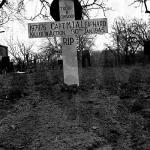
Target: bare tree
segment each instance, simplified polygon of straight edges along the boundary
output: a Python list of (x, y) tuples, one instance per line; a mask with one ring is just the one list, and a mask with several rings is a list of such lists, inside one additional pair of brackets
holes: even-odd
[(119, 56), (119, 53), (125, 53), (126, 57), (128, 54), (129, 48), (129, 44), (131, 37), (130, 33), (128, 31), (130, 27), (130, 26), (124, 18), (119, 18), (119, 19), (115, 21), (112, 27), (113, 31), (112, 32), (112, 36), (114, 40), (114, 44), (115, 42), (117, 46), (117, 52)]
[(33, 45), (34, 44), (30, 44), (28, 45), (24, 42), (18, 40), (18, 38), (15, 42), (11, 37), (8, 41), (8, 39), (5, 40), (8, 46), (8, 50), (11, 55), (16, 62), (21, 61), (25, 63), (27, 60), (26, 61), (26, 56), (30, 54), (31, 55), (33, 53), (31, 49), (32, 49)]
[(0, 3), (0, 10), (6, 3), (7, 5), (7, 0), (2, 0)]
[(58, 57), (59, 57), (58, 54), (61, 55), (62, 55), (62, 51), (61, 42), (59, 38), (53, 37), (49, 37), (41, 46), (39, 50), (38, 56), (37, 54), (39, 60), (41, 61), (39, 62), (45, 63), (45, 66), (46, 64), (49, 69), (50, 65), (54, 63), (54, 61), (55, 63)]
[(41, 46), (39, 50), (41, 51), (39, 52), (44, 54), (42, 55), (45, 55), (47, 58), (48, 60), (50, 56), (51, 57), (57, 53), (59, 51), (61, 51), (61, 47), (60, 40), (55, 37), (49, 37), (48, 36), (47, 41), (44, 42)]
[[(32, 20), (32, 21), (38, 18), (43, 18), (47, 20), (51, 19), (50, 13), (49, 12), (51, 4), (52, 3), (48, 1), (50, 0), (21, 0), (13, 1), (5, 0), (1, 0), (0, 3), (0, 28), (3, 28), (7, 22), (14, 20), (18, 20), (19, 22), (24, 23), (25, 20)], [(102, 0), (79, 0), (82, 6), (83, 10), (83, 16), (87, 17), (85, 18), (90, 18), (90, 14), (91, 10), (102, 10), (104, 14), (104, 16), (106, 11), (112, 9), (108, 7), (107, 8), (107, 3)], [(32, 6), (33, 11), (32, 12), (34, 13), (28, 13), (30, 12), (30, 8), (28, 8)]]
[(150, 13), (150, 6), (148, 9), (148, 1), (150, 0), (133, 0), (135, 1), (131, 0), (134, 1), (129, 5), (138, 4), (138, 8), (139, 6), (143, 7), (144, 4), (145, 9), (145, 13)]
[(148, 39), (148, 32), (147, 34), (148, 25), (142, 20), (134, 19), (128, 20), (123, 18), (119, 18), (119, 19), (115, 21), (112, 28), (113, 28), (112, 35), (114, 42), (117, 47), (116, 49), (119, 57), (121, 53), (122, 54), (125, 55), (126, 61), (129, 61), (129, 56), (130, 56), (134, 57), (136, 53), (139, 49), (140, 47), (144, 45), (144, 41)]
[(133, 42), (134, 42), (142, 46), (144, 46), (144, 41), (148, 40), (149, 39), (148, 30), (150, 26), (150, 25), (145, 22), (144, 20), (140, 19), (133, 19), (131, 23), (131, 27), (129, 31), (130, 32), (134, 35), (132, 43)]
[(111, 10), (111, 8), (109, 7), (107, 7), (106, 3), (102, 0), (98, 1), (100, 0), (91, 0), (93, 1), (87, 0), (83, 0), (79, 1), (81, 2), (83, 10), (83, 15), (87, 17), (88, 18), (90, 18), (89, 13), (90, 11), (95, 10), (102, 10), (105, 16), (105, 12), (109, 10)]
[(78, 40), (77, 45), (77, 49), (82, 51), (82, 50), (87, 48), (90, 49), (91, 49), (91, 48), (94, 44), (95, 36), (83, 35), (79, 35), (81, 36), (77, 36), (77, 42)]
[[(25, 62), (28, 61), (26, 60), (30, 58), (27, 58), (27, 56), (30, 57), (28, 56), (33, 54), (33, 52), (31, 50), (33, 46), (33, 44), (28, 45), (24, 42), (20, 41), (17, 39), (16, 45), (17, 45), (19, 51), (18, 51), (21, 55), (22, 58), (23, 56), (23, 62)], [(28, 63), (29, 62), (27, 62), (27, 63)]]
[(47, 69), (54, 68), (54, 62), (56, 62), (57, 58), (57, 54), (60, 53), (61, 53), (61, 47), (60, 40), (58, 38), (54, 37), (48, 37), (47, 40), (44, 41), (41, 45), (36, 55), (37, 60), (39, 64), (39, 66), (43, 66), (39, 68), (45, 67), (43, 68)]
[[(47, 19), (50, 19), (51, 18), (49, 12), (49, 11), (51, 4), (48, 0), (31, 0), (33, 1), (27, 0), (18, 0), (18, 3), (14, 6), (13, 4), (13, 9), (11, 6), (11, 9), (16, 10), (17, 14), (18, 14), (28, 20), (34, 20), (39, 17)], [(79, 0), (82, 6), (83, 10), (83, 15), (89, 18), (90, 17), (89, 15), (89, 11), (97, 9), (99, 9), (103, 10), (104, 16), (106, 11), (112, 9), (108, 7), (107, 7), (106, 3), (102, 0), (91, 0), (93, 1), (85, 0)], [(29, 16), (31, 17), (25, 15), (25, 12), (29, 11), (28, 10), (27, 5), (29, 2), (33, 4), (37, 4), (35, 9), (37, 8), (38, 10), (33, 16)]]
[(85, 35), (81, 35), (76, 37), (77, 38), (76, 42), (77, 40), (77, 52), (79, 64), (80, 66), (82, 62), (84, 56), (83, 56), (85, 51), (88, 51), (89, 55), (90, 54), (92, 50), (92, 46), (94, 46), (95, 37), (97, 36), (95, 36), (91, 35), (93, 36)]
[(23, 16), (19, 13), (18, 8), (19, 8), (17, 3), (15, 2), (17, 1), (2, 0), (0, 4), (0, 28), (4, 28), (5, 24), (6, 24), (11, 21), (16, 20), (24, 22), (23, 21)]

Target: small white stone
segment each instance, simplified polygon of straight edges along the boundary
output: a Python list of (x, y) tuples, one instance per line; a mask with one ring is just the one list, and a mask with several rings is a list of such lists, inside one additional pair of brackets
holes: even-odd
[(14, 129), (16, 128), (15, 125), (11, 125), (11, 128)]
[(95, 150), (112, 150), (112, 149), (111, 145), (105, 145), (101, 147)]

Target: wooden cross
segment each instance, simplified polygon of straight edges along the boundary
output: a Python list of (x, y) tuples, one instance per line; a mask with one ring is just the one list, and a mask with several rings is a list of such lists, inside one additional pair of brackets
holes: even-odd
[(77, 35), (94, 34), (103, 34), (108, 32), (107, 18), (94, 19), (82, 20), (73, 20), (75, 19), (74, 6), (74, 2), (71, 0), (59, 0), (60, 21), (54, 22), (49, 22), (29, 23), (28, 26), (29, 38), (40, 38), (58, 36), (62, 38), (62, 45), (63, 65), (64, 79), (64, 83), (68, 85), (72, 85), (74, 84), (79, 85), (78, 64), (77, 59), (76, 40), (75, 36)]
[[(62, 49), (63, 61), (64, 79), (64, 83), (68, 85), (76, 84), (79, 85), (78, 65), (77, 58), (76, 41), (75, 35), (72, 34), (72, 35), (63, 36), (62, 39)], [(60, 21), (70, 21), (75, 20), (74, 6), (74, 2), (70, 0), (59, 0), (59, 7), (60, 17)]]

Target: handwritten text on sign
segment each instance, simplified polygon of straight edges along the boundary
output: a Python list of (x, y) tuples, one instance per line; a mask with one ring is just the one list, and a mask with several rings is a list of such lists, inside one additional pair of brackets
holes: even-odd
[(74, 12), (74, 5), (73, 1), (69, 1), (65, 0), (66, 1), (62, 0), (59, 0), (59, 4), (60, 18), (61, 21), (65, 21), (69, 19), (69, 20), (73, 19), (73, 21), (75, 17)]
[(62, 43), (63, 41), (63, 45), (72, 45), (74, 42), (75, 41), (74, 38), (70, 37), (71, 38), (67, 37), (65, 38), (64, 36)]
[(52, 22), (48, 22), (34, 23), (30, 23), (28, 24), (29, 38), (39, 38), (57, 36), (61, 36), (72, 35), (72, 34), (76, 35), (93, 34), (103, 34), (108, 32), (107, 18), (101, 18), (99, 19), (81, 20), (68, 21)]

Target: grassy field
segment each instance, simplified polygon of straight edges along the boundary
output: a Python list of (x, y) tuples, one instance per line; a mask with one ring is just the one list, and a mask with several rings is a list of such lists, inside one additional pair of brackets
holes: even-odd
[(0, 149), (9, 150), (15, 149), (16, 150), (22, 149), (23, 150), (93, 150), (149, 150), (150, 148), (150, 69), (150, 65), (145, 66), (126, 66), (115, 68), (92, 67), (79, 70), (80, 82), (79, 91), (75, 94), (61, 91), (61, 85), (63, 81), (63, 72), (59, 70), (43, 72), (38, 72), (30, 74), (9, 74), (5, 76), (0, 76), (0, 145)]

